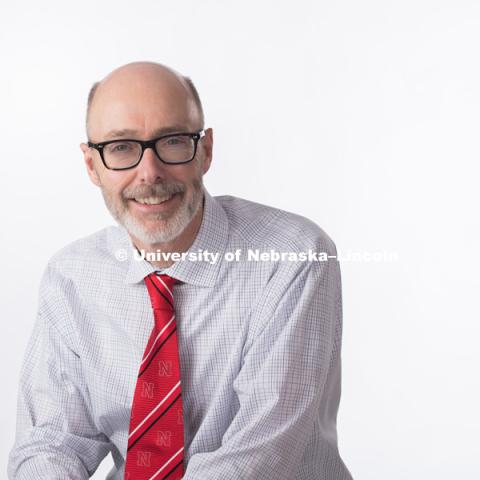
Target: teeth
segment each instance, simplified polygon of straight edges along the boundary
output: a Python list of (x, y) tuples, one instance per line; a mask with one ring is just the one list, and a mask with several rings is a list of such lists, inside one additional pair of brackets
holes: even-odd
[(172, 196), (162, 198), (158, 197), (137, 198), (134, 199), (139, 203), (151, 205), (163, 203), (165, 201), (171, 198), (174, 195), (170, 195)]

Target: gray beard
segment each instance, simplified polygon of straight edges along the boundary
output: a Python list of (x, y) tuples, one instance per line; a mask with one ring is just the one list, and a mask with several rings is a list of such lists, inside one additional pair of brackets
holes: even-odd
[(183, 200), (178, 210), (169, 220), (164, 220), (162, 213), (152, 217), (159, 222), (158, 228), (150, 229), (145, 229), (143, 225), (135, 219), (128, 209), (118, 209), (108, 195), (102, 189), (102, 193), (107, 208), (113, 217), (119, 224), (124, 226), (128, 232), (143, 243), (149, 245), (168, 242), (173, 240), (183, 233), (198, 211), (203, 200), (204, 192), (204, 188), (202, 179), (194, 184), (194, 188), (192, 201), (188, 203)]

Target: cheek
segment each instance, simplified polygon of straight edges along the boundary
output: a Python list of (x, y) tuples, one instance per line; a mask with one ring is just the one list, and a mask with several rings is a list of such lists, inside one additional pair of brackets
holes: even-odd
[(170, 174), (167, 181), (174, 183), (178, 183), (182, 184), (186, 187), (189, 188), (197, 176), (197, 167), (193, 168), (186, 168), (186, 166), (181, 167), (179, 166), (178, 170), (170, 172)]
[(204, 160), (203, 157), (199, 157), (201, 158), (196, 159), (195, 163), (191, 165), (191, 167), (188, 172), (187, 174), (190, 182), (194, 182), (198, 181), (199, 177), (202, 177), (203, 175)]
[(113, 171), (108, 171), (104, 176), (102, 180), (104, 188), (109, 192), (112, 196), (117, 197), (121, 196), (124, 190), (128, 187), (131, 182), (131, 175), (126, 175), (125, 172)]

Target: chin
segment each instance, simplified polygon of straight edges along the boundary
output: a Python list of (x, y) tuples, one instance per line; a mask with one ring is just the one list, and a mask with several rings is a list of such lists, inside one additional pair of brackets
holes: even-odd
[(191, 219), (172, 217), (166, 221), (162, 220), (156, 220), (148, 222), (148, 225), (127, 214), (122, 220), (122, 224), (130, 234), (142, 242), (149, 245), (173, 241), (183, 233), (185, 229), (190, 223)]

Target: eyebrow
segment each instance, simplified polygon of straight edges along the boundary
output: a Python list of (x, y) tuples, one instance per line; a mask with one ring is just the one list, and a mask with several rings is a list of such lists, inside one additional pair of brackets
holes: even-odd
[[(112, 139), (116, 138), (137, 137), (139, 136), (139, 132), (137, 130), (127, 129), (115, 129), (108, 132), (105, 136), (105, 138)], [(172, 125), (174, 126), (165, 127), (155, 130), (152, 135), (154, 137), (165, 135), (171, 133), (177, 133), (187, 131), (187, 130), (184, 126), (176, 125)]]

